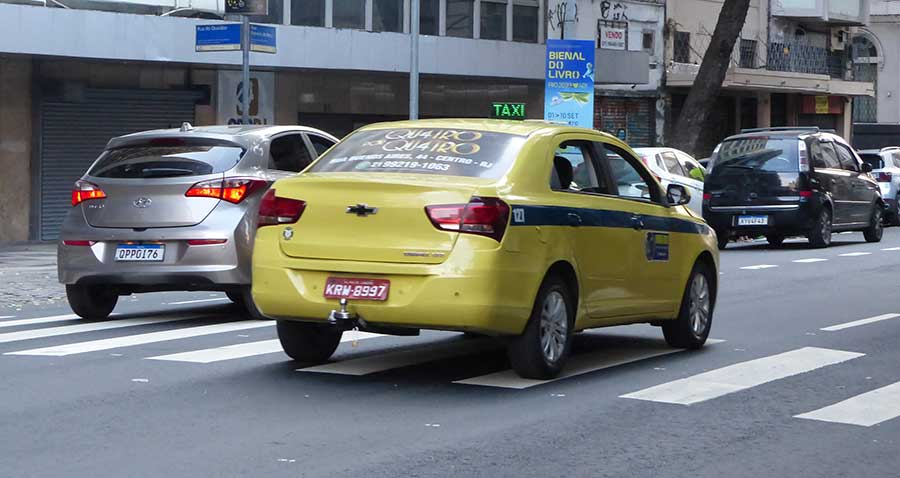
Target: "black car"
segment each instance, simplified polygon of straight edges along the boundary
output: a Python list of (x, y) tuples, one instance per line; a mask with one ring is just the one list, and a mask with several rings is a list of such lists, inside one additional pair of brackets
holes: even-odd
[(863, 162), (845, 140), (832, 133), (813, 128), (794, 127), (745, 130), (740, 134), (726, 138), (716, 149), (711, 159), (711, 168), (705, 179), (703, 202), (703, 216), (717, 233), (719, 247), (724, 249), (731, 237), (765, 235), (770, 245), (779, 246), (787, 236), (806, 236), (813, 247), (826, 247), (830, 245), (832, 231), (862, 230), (867, 242), (879, 242), (882, 236), (882, 218), (884, 205), (877, 182), (870, 176), (871, 166)]

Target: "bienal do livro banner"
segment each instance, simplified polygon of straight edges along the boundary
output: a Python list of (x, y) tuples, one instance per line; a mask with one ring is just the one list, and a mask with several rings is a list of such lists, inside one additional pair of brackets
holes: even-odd
[(572, 126), (593, 128), (595, 44), (592, 40), (565, 40), (547, 39), (547, 50), (544, 119), (549, 121), (564, 122)]

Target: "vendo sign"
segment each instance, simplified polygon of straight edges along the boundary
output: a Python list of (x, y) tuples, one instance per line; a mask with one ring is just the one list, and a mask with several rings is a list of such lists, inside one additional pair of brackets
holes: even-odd
[(625, 50), (626, 48), (626, 29), (602, 26), (600, 28), (600, 49)]

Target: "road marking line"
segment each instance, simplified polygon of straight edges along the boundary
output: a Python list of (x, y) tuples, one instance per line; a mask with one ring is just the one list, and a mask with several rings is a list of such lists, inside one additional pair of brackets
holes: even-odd
[(477, 353), (498, 348), (497, 343), (489, 339), (474, 339), (433, 345), (426, 345), (405, 350), (378, 355), (367, 356), (310, 367), (297, 369), (298, 372), (308, 372), (360, 376), (434, 361), (452, 357)]
[(758, 270), (778, 267), (777, 265), (765, 264), (759, 264), (761, 265), (756, 265), (750, 266), (740, 267), (740, 269), (747, 270)]
[(145, 325), (158, 324), (194, 318), (197, 316), (180, 316), (178, 317), (122, 319), (79, 324), (22, 331), (0, 334), (0, 343), (4, 343), (72, 334), (79, 333), (122, 328), (127, 327)]
[[(10, 321), (0, 322), (0, 328), (47, 323), (68, 320), (78, 319), (79, 316), (72, 314), (68, 314), (62, 315), (25, 319), (22, 319)], [(0, 319), (6, 318), (8, 317), (0, 317)]]
[(211, 302), (222, 301), (231, 301), (226, 297), (219, 298), (205, 299), (191, 300), (181, 301), (166, 303), (166, 305), (181, 305), (199, 303)]
[[(279, 339), (275, 339), (218, 347), (146, 358), (150, 360), (169, 361), (199, 363), (205, 364), (278, 352), (283, 352)], [(347, 331), (343, 335), (340, 342), (346, 342), (354, 340), (362, 340), (382, 335), (363, 332)]]
[(839, 254), (839, 256), (844, 257), (850, 257), (863, 256), (873, 254), (870, 252), (851, 252), (849, 253)]
[(247, 320), (234, 322), (155, 332), (98, 340), (6, 353), (5, 355), (64, 356), (119, 348), (208, 335), (235, 331), (274, 326), (274, 321)]
[(829, 259), (821, 258), (808, 258), (806, 259), (802, 259), (794, 260), (791, 262), (798, 263), (813, 263), (826, 261)]
[[(626, 348), (606, 350), (574, 356), (570, 357), (563, 371), (558, 377), (548, 380), (539, 380), (520, 378), (512, 369), (452, 382), (462, 384), (515, 389), (523, 389), (600, 370), (636, 362), (660, 356), (683, 352), (685, 349), (675, 349), (665, 344), (655, 344), (651, 346), (635, 346)], [(706, 344), (712, 344), (724, 342), (724, 340), (714, 339), (708, 339)]]
[(882, 251), (896, 251), (900, 250), (900, 247), (891, 247), (889, 248), (884, 248), (880, 250)]
[(0, 316), (0, 319), (6, 319), (13, 318), (16, 316)]
[(869, 427), (900, 416), (900, 381), (893, 384), (852, 397), (848, 399), (823, 408), (795, 416), (799, 418)]
[(819, 329), (821, 330), (831, 332), (868, 324), (900, 317), (900, 314), (894, 313), (890, 313), (872, 317), (835, 325)]
[(689, 405), (705, 401), (781, 379), (815, 370), (827, 366), (858, 358), (866, 354), (813, 347), (805, 347), (792, 351), (739, 363), (623, 395), (620, 397), (665, 403)]

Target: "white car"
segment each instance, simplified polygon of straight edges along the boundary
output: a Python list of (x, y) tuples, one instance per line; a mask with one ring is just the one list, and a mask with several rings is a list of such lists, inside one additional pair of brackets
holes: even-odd
[(892, 225), (900, 225), (900, 147), (892, 146), (879, 149), (858, 150), (861, 159), (872, 167), (871, 176), (878, 182), (882, 197), (886, 205), (886, 221)]
[(707, 171), (696, 159), (681, 151), (673, 148), (657, 147), (651, 148), (634, 148), (634, 150), (657, 177), (665, 190), (669, 184), (680, 184), (688, 189), (691, 197), (688, 207), (698, 214), (702, 216), (702, 200), (704, 185), (703, 180), (691, 176), (691, 170), (698, 169), (704, 177)]

